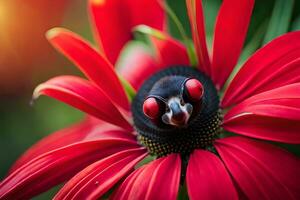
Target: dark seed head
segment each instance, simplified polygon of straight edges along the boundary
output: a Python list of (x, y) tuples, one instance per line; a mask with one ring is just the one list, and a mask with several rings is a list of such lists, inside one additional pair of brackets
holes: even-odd
[[(180, 66), (177, 66), (168, 68), (157, 73), (143, 83), (132, 103), (132, 109), (135, 128), (139, 134), (138, 138), (141, 144), (147, 147), (149, 152), (158, 156), (163, 156), (172, 153), (180, 153), (183, 155), (187, 155), (195, 149), (200, 148), (207, 148), (211, 145), (220, 128), (219, 99), (217, 91), (213, 83), (206, 75), (199, 71), (190, 67)], [(159, 106), (160, 114), (155, 121), (144, 114), (143, 107), (145, 100), (150, 97), (156, 99)], [(189, 88), (185, 88), (187, 80), (194, 80), (189, 83)], [(195, 101), (196, 95), (201, 95), (200, 101)], [(188, 121), (187, 118), (186, 113), (188, 113)]]

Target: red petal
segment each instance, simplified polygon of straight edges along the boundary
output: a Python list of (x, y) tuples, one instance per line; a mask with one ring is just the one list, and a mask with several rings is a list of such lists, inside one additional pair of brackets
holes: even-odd
[(161, 69), (176, 65), (183, 65), (188, 66), (190, 65), (189, 58), (186, 47), (181, 43), (170, 36), (160, 31), (160, 35), (162, 36), (162, 38), (158, 38), (154, 36), (151, 37), (151, 40), (154, 46), (159, 65), (160, 65)]
[(229, 175), (220, 159), (216, 156), (208, 151), (202, 150), (195, 150), (191, 155), (188, 164), (186, 177), (188, 193), (191, 200), (205, 199), (209, 200), (214, 199), (238, 199), (236, 191)]
[(217, 86), (217, 87), (222, 88), (228, 77), (237, 63), (240, 54), (245, 40), (252, 12), (254, 5), (254, 0), (224, 0), (221, 6), (217, 19), (215, 28), (215, 32), (213, 44), (212, 74), (213, 80)]
[(126, 110), (129, 110), (129, 105), (127, 97), (125, 92), (114, 70), (112, 65), (102, 56), (86, 42), (77, 35), (69, 31), (62, 29), (56, 28), (49, 31), (47, 35), (48, 39), (51, 43), (56, 48), (78, 66), (83, 73), (91, 80), (97, 84), (104, 92), (108, 96), (117, 104)]
[(41, 84), (35, 89), (34, 94), (34, 99), (41, 95), (46, 95), (52, 97), (68, 104), (82, 111), (108, 122), (130, 130), (132, 130), (131, 125), (126, 121), (122, 115), (102, 90), (92, 83), (88, 81), (78, 77), (72, 76), (60, 76), (49, 80), (46, 82)]
[(132, 39), (132, 33), (131, 31), (134, 26), (143, 24), (162, 30), (165, 26), (165, 14), (163, 10), (157, 1), (149, 0), (141, 0), (137, 1), (127, 0), (90, 0), (89, 3), (90, 4), (91, 16), (95, 26), (95, 34), (109, 60), (114, 64), (117, 59), (119, 54), (125, 43)]
[(215, 144), (217, 150), (231, 174), (245, 194), (247, 195), (249, 199), (300, 199), (300, 186), (299, 182), (300, 178), (300, 160), (288, 152), (270, 144), (256, 141), (240, 137), (231, 137), (218, 140)]
[(126, 50), (124, 58), (121, 61), (122, 67), (121, 65), (119, 69), (124, 78), (129, 81), (134, 88), (138, 89), (145, 80), (158, 71), (174, 65), (180, 65), (189, 66), (190, 64), (188, 55), (185, 46), (178, 41), (172, 38), (168, 35), (158, 30), (154, 30), (162, 37), (158, 38), (154, 36), (150, 36), (153, 45), (155, 49), (156, 58), (154, 59), (149, 51), (144, 47), (140, 45), (135, 45), (134, 48), (129, 46), (126, 53)]
[(225, 93), (222, 103), (222, 107), (228, 107), (234, 104), (238, 103), (251, 96), (271, 89), (300, 81), (300, 70), (299, 66), (300, 50), (300, 31), (289, 33), (274, 40), (256, 52), (244, 65), (231, 82)]
[(179, 154), (173, 154), (166, 157), (160, 158), (144, 166), (136, 171), (124, 181), (114, 194), (113, 199), (143, 199), (148, 200), (153, 199), (176, 200), (179, 187), (181, 168), (181, 162)]
[(139, 148), (138, 144), (134, 141), (115, 137), (110, 138), (106, 138), (93, 141), (86, 141), (77, 143), (48, 152), (39, 156), (18, 168), (0, 183), (0, 199), (28, 199), (56, 185), (69, 179), (85, 167), (98, 160), (114, 153), (131, 148)]
[(115, 200), (127, 200), (129, 199), (129, 195), (134, 184), (136, 180), (142, 173), (145, 169), (145, 166), (142, 166), (129, 175), (125, 180), (118, 188), (115, 193), (114, 192), (111, 198), (110, 196), (110, 199)]
[(208, 75), (212, 74), (211, 73), (211, 66), (208, 53), (206, 41), (205, 28), (204, 16), (203, 12), (202, 1), (198, 0), (186, 0), (186, 3), (189, 17), (192, 34), (196, 52), (198, 59), (199, 65), (199, 69)]
[(91, 120), (91, 118), (87, 118), (82, 122), (67, 128), (63, 129), (51, 134), (40, 141), (34, 145), (21, 156), (16, 162), (11, 169), (10, 172), (11, 173), (24, 164), (37, 157), (38, 156), (50, 151), (79, 142), (90, 140), (96, 140), (100, 138), (106, 138), (117, 137), (131, 140), (135, 140), (134, 136), (117, 127), (105, 122), (95, 119)]
[(95, 163), (89, 166), (83, 170), (74, 177), (69, 181), (64, 186), (55, 197), (54, 199), (98, 199), (106, 192), (112, 187), (122, 178), (131, 171), (138, 162), (145, 157), (145, 149), (137, 148), (139, 149), (131, 149), (120, 152), (113, 155)]
[(160, 70), (160, 68), (157, 63), (152, 56), (150, 50), (146, 49), (147, 48), (141, 45), (134, 45), (132, 42), (132, 45), (127, 48), (125, 48), (124, 58), (120, 61), (120, 66), (119, 64), (118, 70), (123, 77), (124, 77), (137, 91), (144, 81), (156, 72)]
[(252, 137), (276, 141), (299, 144), (300, 142), (300, 136), (299, 132), (300, 128), (300, 107), (299, 109), (300, 101), (300, 83), (297, 83), (271, 90), (254, 96), (244, 101), (231, 109), (224, 117), (223, 127), (227, 130), (240, 134)]

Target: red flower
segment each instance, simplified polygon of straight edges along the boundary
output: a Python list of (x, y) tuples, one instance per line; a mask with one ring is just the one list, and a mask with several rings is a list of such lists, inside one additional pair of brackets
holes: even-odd
[[(54, 78), (38, 86), (34, 94), (35, 98), (42, 94), (53, 97), (87, 113), (89, 117), (79, 124), (52, 134), (34, 146), (21, 157), (12, 168), (8, 177), (0, 183), (0, 199), (27, 199), (60, 183), (67, 181), (54, 199), (98, 199), (116, 185), (111, 199), (176, 199), (180, 183), (185, 181), (190, 199), (236, 199), (246, 197), (250, 199), (300, 199), (300, 159), (278, 147), (252, 138), (294, 144), (300, 144), (300, 66), (300, 31), (292, 32), (275, 39), (252, 55), (227, 87), (220, 104), (216, 88), (220, 91), (238, 60), (246, 34), (254, 2), (253, 0), (224, 0), (217, 19), (211, 60), (207, 50), (201, 1), (187, 0), (187, 4), (198, 62), (198, 70), (183, 66), (190, 66), (189, 57), (184, 45), (170, 37), (167, 33), (159, 32), (160, 38), (150, 37), (156, 53), (154, 57), (141, 46), (136, 49), (131, 49), (117, 74), (113, 67), (122, 47), (131, 39), (131, 28), (141, 23), (162, 30), (164, 25), (164, 13), (156, 2), (151, 0), (135, 1), (115, 1), (95, 0), (90, 2), (92, 17), (96, 28), (95, 32), (102, 46), (100, 53), (74, 33), (61, 29), (50, 30), (48, 40), (61, 52), (74, 62), (88, 78), (88, 80), (72, 76), (63, 76)], [(131, 106), (119, 77), (126, 79), (137, 92)], [(152, 99), (146, 108), (153, 108), (150, 121), (142, 112), (142, 105), (146, 97)], [(176, 104), (176, 98), (163, 96), (178, 85), (182, 102)], [(135, 166), (148, 154), (157, 154), (158, 158), (138, 168)], [(172, 102), (177, 105), (176, 109), (186, 109), (183, 115), (174, 121), (175, 108), (171, 107)], [(219, 132), (229, 131), (241, 135), (222, 138)], [(201, 94), (199, 103), (190, 101), (189, 97)], [(180, 119), (188, 119), (182, 127)], [(161, 87), (169, 81), (173, 82), (167, 87)], [(161, 104), (167, 108), (161, 110)], [(219, 109), (225, 116), (220, 115)]]

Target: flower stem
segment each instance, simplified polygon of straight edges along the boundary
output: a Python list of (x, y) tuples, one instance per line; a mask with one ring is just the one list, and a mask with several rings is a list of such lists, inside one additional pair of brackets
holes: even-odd
[(160, 4), (169, 16), (172, 21), (173, 21), (177, 28), (187, 48), (187, 52), (189, 57), (190, 62), (192, 66), (196, 66), (197, 64), (197, 59), (193, 45), (193, 44), (190, 40), (185, 31), (182, 24), (178, 18), (175, 13), (166, 2), (159, 1)]

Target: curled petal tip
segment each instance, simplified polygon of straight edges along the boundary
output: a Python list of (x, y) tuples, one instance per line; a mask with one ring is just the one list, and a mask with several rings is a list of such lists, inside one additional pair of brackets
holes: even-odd
[(33, 104), (36, 99), (38, 99), (41, 94), (41, 90), (43, 89), (43, 84), (38, 85), (35, 89), (34, 89), (31, 101), (30, 100), (30, 105), (34, 105)]
[(56, 28), (53, 28), (47, 31), (46, 34), (45, 33), (47, 39), (50, 40), (54, 38), (62, 32), (68, 32), (68, 30), (64, 28), (58, 27), (54, 27)]
[(48, 30), (46, 33), (46, 37), (49, 41), (50, 40), (53, 38), (58, 34), (58, 30), (57, 29), (59, 28), (55, 28)]
[(162, 40), (166, 40), (167, 38), (167, 37), (162, 31), (149, 27), (151, 26), (143, 25), (138, 25), (133, 28), (133, 32), (139, 32), (146, 35), (152, 36), (158, 39)]

